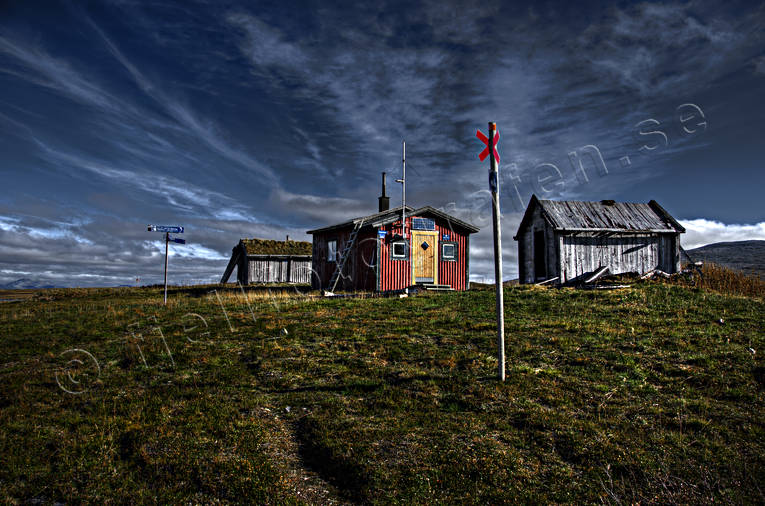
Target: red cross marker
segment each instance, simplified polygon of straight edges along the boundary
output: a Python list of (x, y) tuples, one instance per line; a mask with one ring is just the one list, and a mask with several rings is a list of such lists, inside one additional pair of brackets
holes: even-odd
[[(489, 141), (487, 136), (483, 134), (480, 130), (477, 130), (476, 137), (483, 142), (486, 146), (483, 151), (479, 154), (479, 160), (484, 161), (489, 154)], [(494, 156), (497, 163), (499, 163), (500, 159), (497, 149), (497, 145), (499, 138), (499, 133), (500, 132), (496, 131), (492, 143), (492, 147), (494, 152)]]

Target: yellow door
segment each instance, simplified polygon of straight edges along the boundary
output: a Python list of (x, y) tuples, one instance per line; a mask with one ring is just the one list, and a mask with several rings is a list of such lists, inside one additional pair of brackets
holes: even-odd
[(438, 283), (437, 261), (438, 257), (437, 251), (438, 247), (438, 232), (432, 232), (412, 231), (412, 265), (414, 282)]

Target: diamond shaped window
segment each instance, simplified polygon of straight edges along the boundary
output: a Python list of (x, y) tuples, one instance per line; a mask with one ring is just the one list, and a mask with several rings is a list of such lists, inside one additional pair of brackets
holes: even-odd
[(424, 241), (421, 245), (421, 247), (425, 250), (426, 250), (431, 246), (426, 242), (428, 241)]

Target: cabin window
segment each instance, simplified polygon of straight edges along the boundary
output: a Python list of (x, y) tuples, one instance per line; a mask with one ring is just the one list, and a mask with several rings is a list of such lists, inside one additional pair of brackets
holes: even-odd
[(332, 263), (336, 262), (337, 256), (337, 240), (329, 240), (327, 243), (327, 261)]
[(458, 251), (457, 242), (442, 242), (441, 259), (444, 261), (457, 261)]
[(406, 260), (408, 257), (408, 249), (406, 241), (396, 241), (391, 244), (391, 255), (392, 259), (399, 260)]

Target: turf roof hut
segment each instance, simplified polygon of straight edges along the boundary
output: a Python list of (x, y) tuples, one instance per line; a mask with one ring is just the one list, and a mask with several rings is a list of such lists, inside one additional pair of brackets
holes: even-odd
[(618, 203), (611, 200), (592, 202), (540, 200), (533, 195), (514, 239), (518, 241), (519, 283), (532, 283), (557, 277), (557, 284), (585, 279), (605, 266), (613, 274), (632, 272), (644, 273), (656, 269), (671, 273), (680, 271), (680, 234), (686, 230), (654, 200), (647, 203)]
[(307, 284), (311, 282), (312, 246), (310, 242), (286, 240), (286, 241), (255, 239), (241, 239), (233, 249), (231, 258), (220, 282), (226, 283), (237, 266), (237, 279), (243, 286), (252, 283), (290, 283)]

